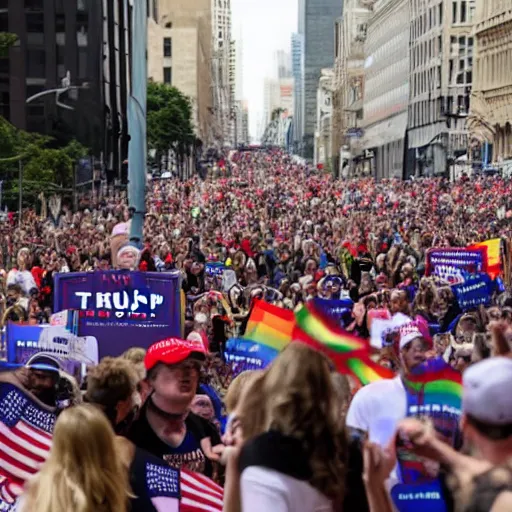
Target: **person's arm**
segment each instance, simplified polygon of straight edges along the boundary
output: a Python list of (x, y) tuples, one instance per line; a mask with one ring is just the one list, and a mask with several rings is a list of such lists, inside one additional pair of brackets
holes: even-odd
[(243, 512), (260, 512), (264, 511), (281, 512), (289, 512), (285, 493), (271, 482), (268, 477), (269, 470), (257, 467), (251, 467), (244, 470), (240, 479), (240, 495), (242, 508)]
[(365, 443), (363, 452), (364, 464), (363, 478), (370, 512), (393, 512), (394, 508), (385, 484), (392, 470), (396, 463), (396, 458), (388, 451), (375, 444), (369, 443)]

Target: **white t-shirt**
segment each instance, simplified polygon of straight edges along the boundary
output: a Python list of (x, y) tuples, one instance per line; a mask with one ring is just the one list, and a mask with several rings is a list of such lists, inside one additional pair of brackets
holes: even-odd
[(393, 379), (386, 379), (372, 383), (360, 389), (353, 398), (348, 410), (346, 422), (347, 426), (367, 432), (370, 441), (385, 447), (393, 437), (398, 422), (406, 417), (407, 409), (406, 392), (400, 376)]
[[(360, 389), (355, 395), (351, 402), (347, 415), (346, 423), (348, 427), (355, 428), (368, 433), (369, 441), (378, 444), (383, 447), (387, 447), (395, 434), (398, 422), (404, 419), (407, 413), (407, 401), (406, 392), (400, 376), (393, 379), (386, 379), (372, 383)], [(397, 482), (397, 467), (396, 465), (388, 482), (389, 488)]]
[(260, 466), (251, 466), (243, 471), (241, 477), (241, 500), (243, 512), (262, 512), (266, 511), (279, 512), (333, 512), (332, 502), (325, 496), (307, 482), (299, 480), (284, 474)]

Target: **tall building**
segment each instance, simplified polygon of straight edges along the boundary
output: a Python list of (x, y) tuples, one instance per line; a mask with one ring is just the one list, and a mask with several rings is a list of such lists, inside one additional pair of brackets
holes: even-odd
[(315, 135), (315, 148), (314, 161), (315, 165), (331, 166), (332, 144), (332, 96), (334, 72), (332, 68), (322, 70), (317, 91), (317, 117)]
[(293, 119), (293, 149), (296, 154), (302, 154), (302, 146), (304, 130), (304, 96), (303, 92), (304, 78), (304, 70), (303, 35), (294, 32), (291, 39), (292, 61), (292, 72), (294, 84), (294, 96)]
[(274, 78), (268, 78), (268, 77), (264, 79), (263, 95), (264, 93), (263, 110), (263, 122), (265, 127), (271, 120), (272, 114), (276, 109), (280, 108), (280, 90), (279, 81)]
[(392, 177), (403, 177), (409, 95), (409, 34), (410, 30), (409, 9), (409, 0), (383, 0), (375, 4), (374, 10), (369, 22), (365, 50), (364, 123), (363, 149), (373, 175), (378, 179)]
[(362, 127), (363, 123), (364, 65), (365, 59), (364, 48), (367, 32), (367, 26), (371, 13), (372, 0), (344, 0), (342, 17), (336, 20), (334, 38), (335, 46), (333, 98), (333, 115), (332, 119), (333, 133), (332, 145), (333, 149), (333, 170), (344, 175), (364, 172), (368, 170), (368, 164), (365, 160), (362, 147), (364, 131)]
[(232, 135), (232, 110), (229, 75), (230, 69), (230, 60), (232, 33), (232, 23), (231, 0), (210, 0), (212, 4), (212, 77), (214, 125), (217, 144), (224, 145), (229, 143)]
[(212, 38), (211, 19), (211, 0), (189, 0), (185, 2), (177, 2), (173, 0), (159, 0), (156, 19), (150, 14), (148, 21), (148, 78), (156, 82), (165, 83), (174, 86), (191, 99), (193, 112), (193, 123), (197, 137), (208, 144), (214, 137), (212, 133), (212, 115), (213, 103), (211, 83)]
[(287, 115), (291, 117), (293, 115), (294, 103), (293, 92), (294, 82), (292, 77), (288, 77), (286, 78), (281, 78), (278, 80), (279, 84), (279, 108), (286, 112)]
[[(129, 31), (130, 9), (128, 0), (116, 0), (93, 2), (86, 0), (0, 0), (0, 32), (12, 32), (18, 36), (18, 43), (10, 48), (8, 57), (0, 59), (0, 93), (2, 114), (16, 127), (49, 135), (64, 143), (74, 138), (90, 148), (96, 157), (103, 156), (108, 174), (111, 178), (120, 176), (121, 166), (128, 153), (127, 103), (129, 92)], [(84, 86), (60, 96), (59, 102), (75, 110), (58, 107), (54, 93), (26, 103), (28, 99), (41, 92), (59, 87), (67, 75), (71, 86)]]
[(490, 164), (512, 174), (512, 3), (495, 0), (487, 0), (483, 2), (477, 2), (475, 18), (476, 53), (473, 77), (474, 81), (468, 123), (471, 134), (473, 149), (478, 149), (481, 155), (479, 159), (484, 165)]
[(275, 63), (277, 70), (277, 77), (280, 79), (292, 78), (292, 70), (291, 55), (284, 50), (278, 50), (275, 54)]
[(411, 165), (407, 172), (419, 175), (439, 175), (447, 173), (451, 161), (466, 153), (468, 145), (468, 134), (466, 126), (472, 82), (473, 52), (474, 46), (473, 17), (476, 0), (454, 0), (450, 2), (441, 0), (410, 0), (410, 99), (408, 119), (409, 127), (407, 134)]
[(336, 19), (342, 14), (342, 0), (299, 0), (299, 20), (298, 24), (299, 32), (304, 38), (304, 125), (304, 157), (313, 160), (314, 144), (314, 136), (316, 121), (316, 103), (318, 83), (322, 69), (332, 67), (334, 60), (334, 27)]

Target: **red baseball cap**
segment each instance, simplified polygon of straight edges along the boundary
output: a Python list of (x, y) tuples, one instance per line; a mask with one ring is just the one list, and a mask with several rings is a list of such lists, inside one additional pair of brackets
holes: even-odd
[(178, 338), (169, 338), (155, 343), (147, 350), (144, 361), (146, 370), (152, 369), (156, 364), (161, 363), (170, 365), (179, 363), (192, 356), (202, 361), (207, 357), (203, 343), (196, 340), (185, 340)]

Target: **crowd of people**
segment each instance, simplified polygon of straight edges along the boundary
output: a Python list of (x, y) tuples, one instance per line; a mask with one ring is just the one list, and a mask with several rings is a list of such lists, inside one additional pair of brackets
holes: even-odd
[[(506, 389), (511, 382), (512, 298), (509, 294), (505, 260), (488, 304), (462, 309), (450, 284), (440, 276), (426, 276), (426, 254), (430, 248), (464, 247), (498, 237), (505, 247), (512, 234), (512, 182), (499, 178), (462, 178), (452, 184), (442, 179), (336, 181), (328, 174), (298, 164), (279, 150), (237, 152), (232, 156), (230, 177), (157, 180), (148, 183), (144, 246), (136, 264), (140, 271), (180, 270), (187, 302), (185, 339), (165, 339), (146, 349), (131, 347), (119, 357), (106, 357), (88, 371), (81, 390), (50, 356), (35, 358), (28, 367), (0, 375), (0, 384), (22, 390), (42, 412), (57, 415), (51, 448), (26, 482), (0, 480), (0, 497), (8, 491), (18, 510), (49, 512), (73, 510), (88, 512), (204, 510), (297, 512), (422, 510), (507, 511), (512, 497), (512, 410)], [(122, 194), (85, 204), (77, 213), (65, 208), (57, 218), (41, 219), (32, 209), (24, 212), (19, 226), (13, 217), (3, 236), (2, 322), (45, 323), (52, 312), (55, 273), (117, 269), (121, 253), (111, 243), (130, 224), (130, 211)], [(227, 338), (243, 335), (255, 297), (295, 312), (313, 299), (347, 301), (351, 304), (340, 327), (362, 339), (370, 338), (372, 309), (412, 320), (393, 342), (374, 350), (373, 359), (396, 375), (361, 387), (334, 369), (329, 357), (301, 343), (292, 343), (265, 369), (244, 371), (236, 375), (222, 357)], [(463, 374), (462, 410), (427, 410), (408, 386), (408, 375), (438, 360)], [(58, 397), (63, 385), (68, 391), (67, 407), (60, 407)]]

